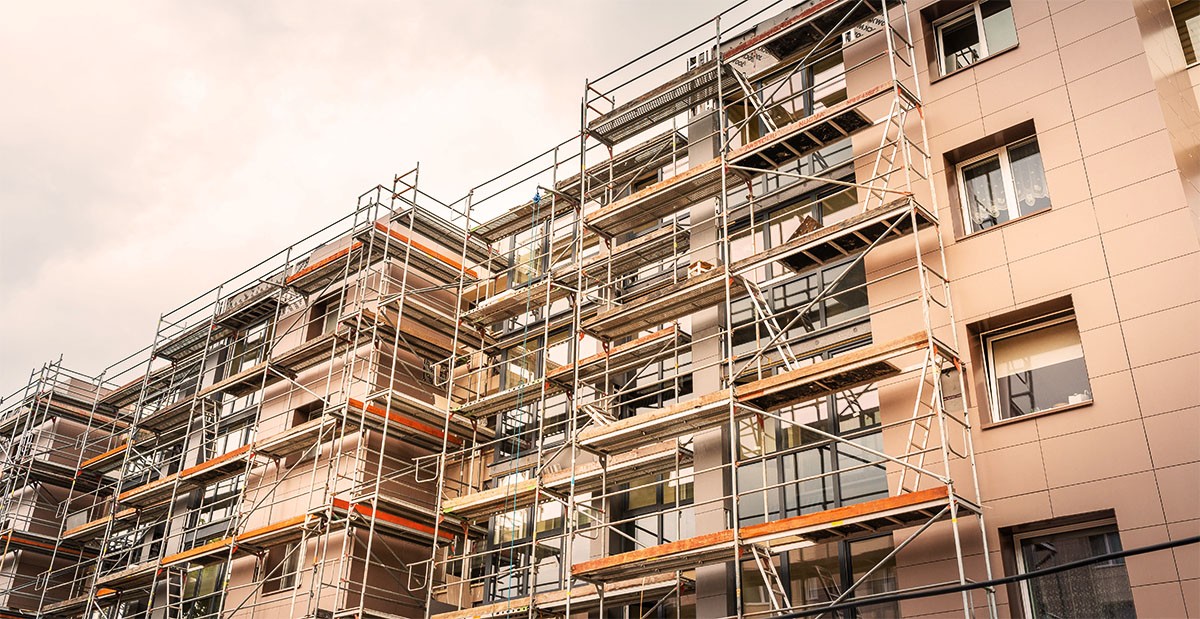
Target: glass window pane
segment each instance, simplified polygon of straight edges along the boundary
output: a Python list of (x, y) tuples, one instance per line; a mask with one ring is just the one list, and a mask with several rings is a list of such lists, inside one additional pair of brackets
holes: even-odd
[(795, 607), (831, 601), (837, 598), (842, 592), (838, 543), (827, 543), (789, 552), (789, 569), (791, 576), (790, 600)]
[[(1072, 617), (1132, 618), (1136, 617), (1125, 563), (1121, 560), (1112, 560), (1028, 580), (1028, 591), (1033, 617)], [(1047, 568), (1109, 552), (1120, 550), (1120, 542), (1115, 527), (1109, 526), (1035, 537), (1022, 540), (1021, 549), (1025, 572)]]
[(1185, 60), (1189, 65), (1197, 63), (1198, 59), (1196, 45), (1200, 40), (1200, 4), (1192, 0), (1185, 0), (1173, 3), (1172, 11), (1177, 31), (1183, 50)]
[[(838, 446), (838, 468), (846, 471), (839, 474), (841, 501), (842, 505), (848, 505), (876, 499), (887, 498), (888, 490), (885, 466), (880, 463), (880, 458), (860, 449), (850, 446)], [(878, 451), (883, 451), (882, 432), (876, 432), (853, 439), (853, 443)]]
[(1007, 202), (999, 157), (994, 156), (963, 168), (963, 177), (966, 203), (964, 207), (973, 231), (989, 228), (1009, 220), (1011, 216), (1007, 207)]
[[(897, 587), (895, 557), (889, 558), (884, 564), (879, 565), (893, 549), (891, 535), (850, 543), (852, 575), (853, 583), (871, 571), (870, 575), (855, 591), (856, 597), (866, 597), (895, 591)], [(898, 602), (892, 601), (860, 607), (857, 613), (858, 619), (882, 619), (900, 616)], [(871, 572), (876, 566), (880, 567)]]
[(948, 73), (972, 64), (980, 58), (980, 47), (979, 34), (973, 11), (962, 18), (941, 26), (939, 31), (941, 40), (944, 72)]
[(993, 0), (980, 3), (984, 34), (989, 55), (1005, 50), (1017, 44), (1017, 35), (1010, 2), (1006, 0)]
[(821, 225), (828, 226), (848, 218), (857, 213), (852, 207), (857, 206), (857, 190), (852, 187), (822, 199), (820, 203)]
[[(846, 275), (832, 292), (828, 300), (824, 302), (827, 324), (833, 324), (866, 314), (869, 310), (867, 294), (865, 268), (864, 263), (859, 262), (851, 272)], [(825, 282), (832, 282), (847, 269), (844, 265), (826, 270), (823, 275)]]
[(815, 62), (812, 69), (813, 75), (813, 97), (814, 101), (813, 112), (818, 112), (846, 100), (847, 96), (845, 71), (842, 52), (840, 48), (825, 52), (823, 56)]
[(631, 510), (648, 507), (658, 504), (657, 484), (653, 483), (657, 480), (657, 476), (647, 476), (635, 479), (629, 485), (634, 488), (628, 494), (628, 500), (627, 509)]
[(1018, 335), (999, 338), (991, 342), (993, 372), (995, 377), (998, 415), (1003, 419), (1089, 401), (1092, 397), (1076, 322), (1072, 320)]
[(772, 246), (781, 245), (791, 240), (805, 217), (812, 216), (812, 202), (800, 202), (771, 213), (770, 218), (770, 242)]
[(1025, 215), (1051, 207), (1040, 150), (1035, 139), (1029, 141), (1010, 147), (1008, 152), (1009, 156), (1017, 206), (1020, 215)]

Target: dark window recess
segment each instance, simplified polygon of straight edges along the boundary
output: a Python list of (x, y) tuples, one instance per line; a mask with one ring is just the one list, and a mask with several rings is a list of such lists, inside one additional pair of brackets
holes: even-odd
[[(1027, 580), (1023, 592), (1029, 616), (1036, 618), (1081, 617), (1120, 619), (1136, 617), (1126, 565), (1123, 559), (1115, 559)], [(1115, 523), (1107, 525), (1027, 536), (1019, 538), (1020, 570), (1026, 573), (1123, 550)]]

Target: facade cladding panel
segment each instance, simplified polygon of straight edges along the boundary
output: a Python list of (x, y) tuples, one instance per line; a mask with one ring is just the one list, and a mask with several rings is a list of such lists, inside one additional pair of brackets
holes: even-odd
[(364, 195), (349, 227), (290, 250), (163, 317), (153, 347), (92, 377), (49, 363), (0, 410), (0, 617), (503, 617), (554, 615), (633, 617), (823, 616), (1200, 617), (1200, 269), (1200, 66), (1194, 64), (1200, 21), (1193, 3), (1166, 0), (914, 2), (813, 0), (781, 12), (738, 5), (721, 22), (757, 25), (730, 34), (711, 21), (681, 39), (686, 54), (658, 49), (590, 85), (583, 129), (588, 150), (518, 168), (492, 185), (518, 188), (436, 205), (415, 189), (411, 172)]

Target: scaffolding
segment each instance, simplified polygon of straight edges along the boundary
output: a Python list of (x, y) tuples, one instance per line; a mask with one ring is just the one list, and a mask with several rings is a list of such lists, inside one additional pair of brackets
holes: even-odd
[[(359, 195), (353, 212), (161, 317), (152, 344), (91, 378), (49, 363), (0, 408), (4, 468), (0, 565), (0, 616), (163, 618), (206, 617), (526, 617), (574, 615), (755, 617), (811, 610), (898, 590), (884, 575), (918, 538), (953, 564), (949, 581), (905, 583), (908, 590), (989, 579), (988, 550), (924, 124), (908, 5), (880, 0), (813, 0), (786, 10), (744, 2), (583, 86), (579, 133), (446, 203), (419, 189), (419, 167)], [(868, 538), (887, 540), (886, 549), (844, 583), (827, 573), (801, 583), (788, 563), (804, 553)], [(994, 593), (988, 590), (956, 600), (964, 616), (996, 615)]]
[[(496, 259), (483, 269), (499, 276), (482, 291), (467, 284), (459, 321), (499, 334), (489, 341), (460, 330), (455, 338), (480, 354), (451, 357), (441, 369), (451, 413), (494, 419), (496, 439), (465, 446), (444, 442), (436, 497), (441, 515), (488, 528), (490, 536), (432, 550), (428, 601), (458, 608), (431, 614), (439, 619), (622, 612), (629, 616), (761, 616), (804, 611), (896, 590), (876, 581), (918, 537), (944, 549), (956, 585), (990, 578), (971, 436), (928, 153), (908, 5), (881, 1), (812, 1), (778, 14), (738, 6), (585, 85), (577, 145), (567, 141), (528, 164), (475, 189), (464, 213), (473, 236), (491, 242)], [(887, 536), (889, 549), (846, 584), (824, 585), (823, 597), (780, 575), (789, 554), (866, 536)], [(509, 187), (536, 184), (536, 199), (481, 223), (473, 214)], [(960, 597), (964, 616), (996, 615), (994, 591)], [(718, 613), (700, 597), (722, 597)], [(905, 587), (917, 590), (949, 583), (929, 581)]]

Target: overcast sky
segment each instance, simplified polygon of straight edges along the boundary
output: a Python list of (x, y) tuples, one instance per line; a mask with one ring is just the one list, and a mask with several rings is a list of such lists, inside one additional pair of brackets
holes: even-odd
[(449, 200), (462, 196), (468, 187), (576, 133), (583, 80), (604, 72), (717, 13), (733, 0), (390, 2), (185, 1), (169, 2), (30, 2), (8, 5), (0, 30), (0, 302), (0, 396), (25, 384), (31, 370), (62, 353), (65, 366), (90, 374), (151, 343), (159, 316), (351, 210), (359, 193), (421, 163), (422, 189)]

